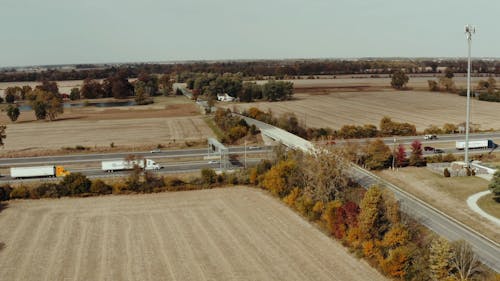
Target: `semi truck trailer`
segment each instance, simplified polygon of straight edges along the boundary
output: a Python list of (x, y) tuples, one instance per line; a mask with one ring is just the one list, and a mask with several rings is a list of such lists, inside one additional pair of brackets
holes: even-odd
[(65, 170), (63, 166), (36, 166), (32, 167), (14, 167), (10, 168), (10, 172), (11, 178), (15, 178), (17, 179), (21, 178), (44, 177), (60, 177), (68, 175), (70, 172)]
[(136, 165), (143, 169), (148, 170), (158, 170), (162, 168), (159, 164), (152, 160), (148, 159), (144, 159), (140, 160), (134, 160), (130, 161), (124, 160), (118, 160), (102, 161), (101, 165), (102, 171), (110, 172), (117, 171), (126, 170), (130, 170), (134, 168), (134, 165)]
[[(489, 140), (470, 140), (469, 143), (469, 149), (481, 149), (496, 148), (497, 146), (493, 141), (488, 139)], [(456, 141), (456, 149), (461, 150), (465, 149), (465, 141)]]

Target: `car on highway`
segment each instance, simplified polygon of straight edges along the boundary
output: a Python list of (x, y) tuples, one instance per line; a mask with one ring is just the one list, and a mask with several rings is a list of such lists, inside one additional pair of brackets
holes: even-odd
[(209, 163), (207, 164), (217, 164), (220, 162), (216, 160), (211, 160), (207, 162)]
[(444, 150), (440, 149), (434, 149), (434, 153), (436, 153), (440, 154), (444, 153)]
[(436, 149), (434, 147), (428, 146), (424, 146), (424, 151), (433, 151)]
[(249, 150), (253, 150), (260, 149), (260, 147), (256, 146), (249, 146), (248, 148)]
[(161, 153), (162, 152), (161, 149), (154, 149), (149, 152), (151, 153)]
[(428, 135), (424, 135), (424, 140), (429, 140), (438, 139), (438, 137), (436, 135), (432, 134), (426, 134)]

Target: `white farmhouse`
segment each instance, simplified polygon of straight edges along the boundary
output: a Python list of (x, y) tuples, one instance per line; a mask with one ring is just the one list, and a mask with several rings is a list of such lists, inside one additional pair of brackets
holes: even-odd
[(218, 94), (217, 96), (217, 100), (220, 101), (234, 101), (235, 98), (231, 96), (230, 96), (226, 93), (222, 95)]

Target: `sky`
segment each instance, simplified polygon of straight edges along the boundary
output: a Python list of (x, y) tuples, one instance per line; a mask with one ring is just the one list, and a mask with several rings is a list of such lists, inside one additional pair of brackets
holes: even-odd
[(467, 53), (467, 44), (464, 33), (464, 25), (470, 23), (476, 25), (476, 33), (473, 37), (472, 52), (473, 57), (500, 57), (500, 0), (478, 0), (474, 1), (454, 0), (270, 0), (57, 0), (0, 0), (0, 67), (13, 66), (91, 63), (122, 62), (147, 62), (181, 60), (279, 59), (288, 58), (348, 58), (371, 57), (465, 57)]

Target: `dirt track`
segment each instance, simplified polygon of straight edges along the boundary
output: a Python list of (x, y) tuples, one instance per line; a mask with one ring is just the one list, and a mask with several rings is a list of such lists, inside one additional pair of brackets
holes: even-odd
[(94, 198), (27, 201), (11, 202), (8, 208), (0, 213), (0, 241), (6, 244), (0, 252), (0, 275), (3, 280), (265, 280), (387, 280), (375, 270), (351, 255), (338, 243), (329, 238), (273, 198), (258, 190), (243, 188), (230, 188), (213, 190), (128, 196), (111, 196)]

